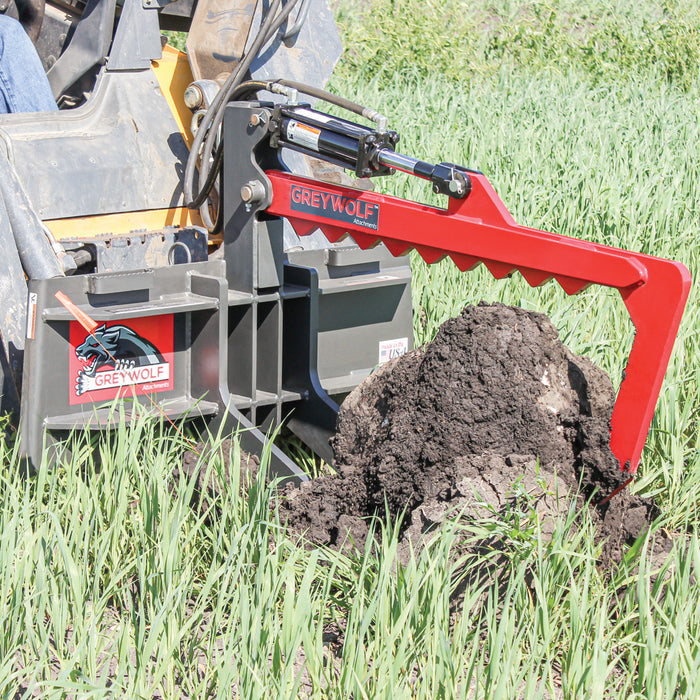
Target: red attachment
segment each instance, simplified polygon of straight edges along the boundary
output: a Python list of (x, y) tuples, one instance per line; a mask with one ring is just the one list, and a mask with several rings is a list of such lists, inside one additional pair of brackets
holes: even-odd
[(430, 264), (449, 256), (461, 271), (471, 270), (482, 262), (498, 280), (518, 270), (531, 286), (540, 286), (553, 277), (568, 294), (575, 294), (593, 283), (619, 289), (636, 330), (636, 335), (613, 411), (611, 423), (611, 447), (623, 469), (636, 472), (690, 288), (690, 273), (683, 264), (588, 242), (517, 225), (486, 177), (478, 173), (470, 173), (472, 191), (465, 200), (450, 199), (447, 210), (407, 201), (395, 197), (323, 183), (282, 172), (271, 171), (266, 174), (272, 182), (273, 196), (268, 212), (288, 219), (299, 235), (306, 235), (319, 228), (332, 243), (348, 235), (364, 250), (382, 241), (395, 257), (413, 248)]

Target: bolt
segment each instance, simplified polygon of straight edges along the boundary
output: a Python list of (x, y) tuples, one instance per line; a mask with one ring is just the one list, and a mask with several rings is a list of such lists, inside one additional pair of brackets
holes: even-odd
[(464, 192), (462, 184), (458, 181), (454, 179), (450, 181), (449, 186), (450, 191), (456, 194), (460, 195)]
[(241, 198), (245, 203), (250, 204), (256, 203), (262, 200), (265, 195), (265, 188), (262, 182), (258, 180), (253, 180), (243, 185), (240, 192)]
[(184, 95), (184, 101), (187, 107), (194, 111), (195, 110), (200, 107), (203, 99), (203, 95), (201, 89), (196, 84), (191, 84), (186, 88)]
[(249, 125), (252, 127), (256, 127), (265, 124), (266, 120), (264, 113), (253, 113), (250, 118)]
[(193, 83), (188, 86), (184, 94), (184, 100), (187, 107), (192, 110), (195, 110), (201, 106), (203, 99), (203, 94), (200, 87)]

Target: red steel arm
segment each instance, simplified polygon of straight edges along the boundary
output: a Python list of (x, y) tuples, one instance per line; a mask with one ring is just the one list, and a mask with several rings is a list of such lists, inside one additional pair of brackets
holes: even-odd
[(323, 183), (284, 172), (268, 171), (267, 175), (272, 183), (273, 198), (266, 212), (287, 218), (299, 235), (306, 235), (319, 228), (332, 243), (348, 235), (364, 250), (382, 241), (396, 257), (414, 248), (430, 265), (447, 256), (463, 271), (471, 270), (482, 262), (498, 280), (518, 270), (531, 286), (540, 286), (553, 277), (568, 294), (575, 294), (592, 283), (618, 289), (637, 331), (611, 418), (611, 448), (623, 468), (634, 474), (637, 469), (690, 288), (690, 273), (683, 264), (567, 237), (517, 225), (486, 177), (479, 173), (469, 173), (473, 189), (465, 200), (451, 199), (446, 210), (375, 193)]

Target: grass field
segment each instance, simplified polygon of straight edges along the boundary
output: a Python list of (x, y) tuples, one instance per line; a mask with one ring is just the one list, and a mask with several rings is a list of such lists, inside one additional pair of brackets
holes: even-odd
[[(543, 540), (537, 520), (454, 523), (405, 567), (398, 565), (396, 527), (382, 522), (383, 537), (355, 556), (304, 548), (285, 535), (269, 505), (271, 492), (262, 478), (244, 495), (235, 481), (223, 488), (214, 516), (189, 507), (194, 483), (171, 475), (185, 447), (183, 440), (141, 420), (99, 447), (99, 462), (78, 436), (72, 456), (31, 479), (21, 478), (12, 442), (0, 444), (0, 697), (163, 698), (197, 697), (292, 698), (301, 695), (335, 698), (700, 698), (700, 543), (696, 530), (700, 497), (699, 295), (694, 285), (634, 489), (654, 498), (664, 513), (656, 526), (679, 532), (664, 572), (651, 572), (646, 557), (648, 542), (641, 539), (612, 574), (598, 571), (590, 522), (573, 527), (574, 513), (560, 523), (551, 541)], [(335, 8), (347, 51), (331, 83), (332, 90), (382, 110), (402, 136), (401, 151), (430, 160), (451, 160), (484, 171), (519, 223), (683, 261), (695, 275), (700, 257), (700, 12), (694, 0), (574, 1), (341, 0)], [(440, 323), (467, 303), (493, 299), (547, 312), (575, 353), (587, 354), (619, 380), (632, 336), (622, 303), (612, 294), (598, 289), (570, 298), (552, 283), (535, 291), (518, 277), (497, 283), (484, 269), (462, 276), (447, 262), (429, 268), (415, 260), (416, 342), (430, 339)], [(509, 542), (497, 581), (474, 577), (484, 558), (450, 556), (457, 538), (491, 535)], [(398, 175), (382, 184), (384, 191), (423, 201), (435, 201), (421, 182)], [(223, 469), (221, 458), (207, 464), (215, 474)]]

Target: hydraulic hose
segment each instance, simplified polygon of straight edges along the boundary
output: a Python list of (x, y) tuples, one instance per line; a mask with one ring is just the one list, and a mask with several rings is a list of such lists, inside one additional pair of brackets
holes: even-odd
[[(273, 9), (279, 7), (280, 2), (274, 2), (249, 51), (235, 72), (224, 85), (215, 102), (216, 106), (216, 112), (206, 135), (200, 163), (200, 177), (206, 178), (210, 167), (210, 161), (219, 133), (219, 128), (222, 122), (226, 104), (231, 100), (233, 94), (248, 70), (254, 59), (263, 49), (267, 43), (285, 20), (298, 0), (289, 0), (286, 6), (280, 11), (279, 15), (275, 16)], [(200, 128), (204, 127), (205, 117)], [(217, 99), (222, 96), (220, 101)]]
[[(204, 184), (200, 189), (198, 196), (189, 203), (187, 207), (194, 208), (198, 208), (204, 204), (215, 181), (219, 171), (223, 158), (223, 148), (220, 142), (215, 154), (213, 162), (208, 169), (208, 173), (200, 172), (200, 177), (206, 177)], [(228, 101), (245, 99), (246, 97), (266, 88), (268, 83), (260, 81), (248, 81), (243, 83), (233, 90), (231, 96)], [(206, 169), (200, 167), (201, 172)]]
[(195, 196), (194, 184), (197, 160), (200, 159), (200, 177), (206, 184), (209, 180), (208, 176), (211, 169), (211, 160), (226, 105), (248, 71), (253, 61), (286, 20), (299, 0), (291, 0), (280, 10), (281, 0), (273, 0), (267, 14), (249, 50), (234, 72), (229, 76), (204, 116), (193, 142), (185, 170), (183, 187), (185, 202), (188, 207), (195, 208), (203, 203), (208, 193), (205, 187), (201, 187)]
[(308, 15), (311, 3), (311, 0), (301, 0), (301, 6), (293, 25), (286, 30), (282, 37), (282, 41), (287, 41), (295, 37), (300, 31)]
[(324, 101), (361, 116), (377, 123), (380, 130), (386, 130), (387, 118), (375, 110), (363, 106), (346, 98), (341, 97), (320, 88), (292, 80), (281, 79), (273, 82), (294, 89), (302, 93)]

